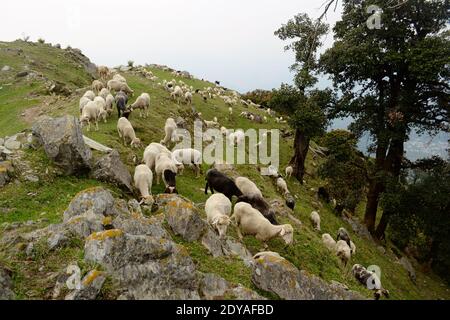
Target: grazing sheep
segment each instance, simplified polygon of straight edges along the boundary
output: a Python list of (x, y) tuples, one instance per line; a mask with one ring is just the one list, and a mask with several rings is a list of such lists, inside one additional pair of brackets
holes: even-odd
[(344, 228), (342, 227), (338, 229), (338, 231), (336, 239), (337, 241), (342, 240), (344, 240), (350, 248), (351, 246), (351, 240), (348, 231)]
[[(127, 110), (126, 105), (128, 100), (128, 96), (123, 92), (121, 91), (116, 95), (115, 100), (118, 113), (118, 118), (120, 118), (123, 116), (127, 118), (130, 112), (131, 111)], [(124, 114), (127, 113), (127, 115)], [(129, 111), (128, 113), (126, 112)]]
[(101, 90), (98, 95), (99, 96), (105, 99), (106, 101), (107, 96), (110, 95), (110, 91), (106, 88), (105, 88), (101, 89)]
[(134, 92), (126, 83), (116, 80), (111, 80), (107, 82), (107, 87), (110, 92), (113, 90), (117, 92), (122, 91), (132, 96)]
[(351, 258), (351, 249), (348, 244), (344, 241), (343, 240), (339, 240), (336, 244), (336, 254), (340, 259), (342, 263), (343, 263), (345, 267), (350, 260)]
[(287, 207), (291, 209), (292, 210), (294, 210), (295, 206), (295, 200), (293, 196), (289, 193), (288, 193), (284, 195), (286, 202)]
[(193, 101), (193, 97), (191, 92), (187, 91), (184, 96), (185, 103), (188, 103), (186, 104), (191, 105)]
[(125, 78), (119, 74), (115, 74), (113, 77), (113, 80), (119, 81), (120, 82), (125, 83), (127, 82)]
[(107, 79), (109, 77), (110, 73), (110, 71), (108, 67), (104, 66), (98, 66), (97, 69), (98, 75), (99, 73), (100, 78), (105, 79)]
[(120, 138), (122, 138), (125, 146), (127, 145), (127, 140), (131, 141), (130, 144), (131, 147), (137, 147), (141, 146), (141, 139), (137, 138), (133, 127), (131, 123), (125, 117), (121, 117), (118, 121), (117, 126), (117, 130)]
[(156, 178), (157, 184), (159, 184), (161, 176), (166, 188), (165, 193), (173, 194), (173, 193), (177, 194), (176, 184), (176, 180), (177, 170), (176, 163), (172, 159), (170, 154), (165, 153), (161, 153), (156, 157), (155, 168)]
[(276, 184), (279, 191), (284, 195), (288, 193), (290, 193), (288, 189), (287, 183), (286, 182), (282, 177), (278, 177), (276, 181)]
[(88, 98), (92, 101), (94, 100), (96, 96), (94, 92), (91, 90), (87, 90), (89, 91), (86, 91), (84, 95), (83, 96), (83, 97), (87, 97)]
[(140, 191), (142, 203), (153, 203), (153, 198), (151, 194), (151, 191), (153, 179), (153, 174), (151, 170), (145, 165), (140, 165), (135, 168), (134, 179), (134, 184), (136, 188)]
[(143, 160), (146, 165), (152, 170), (156, 169), (155, 168), (156, 158), (160, 153), (165, 153), (171, 155), (171, 152), (164, 146), (158, 143), (152, 143), (148, 146), (147, 146), (144, 152), (143, 156)]
[(234, 213), (232, 217), (235, 221), (237, 223), (238, 229), (237, 229), (239, 237), (242, 241), (243, 235), (254, 235), (259, 240), (263, 242), (265, 247), (267, 247), (267, 241), (276, 237), (281, 237), (287, 245), (292, 244), (294, 230), (290, 224), (282, 225), (273, 225), (257, 210), (251, 207), (251, 204), (240, 202), (235, 205), (234, 209)]
[(218, 122), (214, 121), (210, 121), (204, 120), (204, 124), (205, 123), (207, 128), (217, 128), (221, 125)]
[(106, 110), (108, 114), (108, 116), (112, 116), (111, 115), (113, 111), (113, 107), (114, 101), (115, 100), (113, 95), (109, 94), (106, 97), (105, 101), (106, 103)]
[(233, 196), (239, 197), (242, 196), (242, 193), (236, 185), (234, 181), (216, 169), (209, 169), (206, 174), (206, 179), (205, 194), (207, 194), (209, 188), (214, 195), (214, 190), (221, 193), (225, 195), (231, 202)]
[(81, 114), (83, 109), (86, 105), (88, 103), (92, 101), (92, 100), (87, 97), (83, 96), (84, 97), (80, 98), (79, 106), (80, 114)]
[(361, 265), (354, 264), (351, 271), (353, 276), (363, 285), (368, 289), (374, 291), (374, 295), (376, 300), (380, 299), (381, 295), (383, 295), (387, 298), (389, 298), (389, 291), (383, 288), (380, 280), (378, 276), (374, 271), (370, 271)]
[(293, 171), (294, 171), (292, 166), (287, 166), (285, 170), (286, 178), (289, 179), (290, 179), (293, 173)]
[(263, 198), (262, 192), (259, 190), (255, 183), (254, 183), (249, 179), (245, 177), (239, 177), (235, 179), (235, 182), (237, 186), (241, 191), (243, 195), (251, 197), (258, 197)]
[(186, 149), (182, 149), (174, 150), (172, 153), (172, 159), (174, 159), (177, 164), (180, 163), (184, 165), (192, 165), (194, 169), (194, 171), (197, 177), (201, 176), (200, 175), (200, 170), (201, 172), (200, 166), (202, 162), (202, 155), (200, 151), (190, 148)]
[(230, 106), (228, 110), (229, 112), (229, 113), (230, 118), (233, 114), (233, 108), (231, 107)]
[(91, 122), (94, 121), (95, 123), (96, 129), (98, 132), (98, 110), (97, 103), (90, 101), (91, 102), (87, 103), (83, 109), (80, 119), (81, 126), (83, 127), (86, 122), (88, 125), (88, 129), (86, 130), (90, 131)]
[(150, 97), (148, 93), (142, 93), (137, 99), (129, 108), (132, 112), (136, 109), (139, 109), (141, 118), (143, 117), (142, 110), (146, 111), (145, 112), (145, 118), (149, 117), (148, 116), (149, 109), (150, 105)]
[(172, 99), (177, 101), (177, 104), (180, 104), (180, 99), (184, 96), (183, 91), (180, 86), (175, 86), (175, 87), (171, 94), (170, 95)]
[(104, 84), (100, 81), (98, 80), (94, 80), (92, 83), (92, 89), (93, 91), (98, 93), (104, 88)]
[(276, 219), (276, 214), (274, 210), (270, 208), (270, 205), (266, 202), (264, 198), (257, 196), (251, 196), (243, 195), (239, 197), (236, 203), (243, 202), (250, 204), (253, 208), (259, 211), (265, 218), (269, 220), (272, 224), (277, 225), (279, 224)]
[(310, 220), (312, 224), (314, 229), (318, 231), (321, 231), (320, 224), (321, 219), (319, 213), (316, 211), (312, 211), (311, 215), (310, 216)]
[(230, 146), (233, 146), (238, 145), (238, 146), (242, 145), (245, 140), (245, 133), (241, 130), (236, 131), (236, 132), (229, 134), (228, 138)]
[(177, 125), (174, 119), (172, 118), (168, 118), (166, 121), (164, 131), (165, 131), (165, 135), (164, 139), (160, 142), (161, 144), (166, 145), (171, 141), (177, 140), (176, 134), (177, 126)]
[(107, 121), (106, 102), (102, 97), (95, 97), (94, 101), (97, 105), (99, 114), (99, 120), (103, 120), (106, 124)]
[(326, 248), (333, 252), (335, 252), (336, 248), (336, 241), (332, 238), (330, 234), (326, 233), (322, 235), (322, 241)]
[(232, 208), (232, 203), (224, 194), (218, 193), (210, 196), (206, 202), (205, 206), (205, 210), (207, 217), (207, 221), (218, 231), (220, 238), (224, 238), (226, 234), (227, 229), (231, 222), (230, 216)]

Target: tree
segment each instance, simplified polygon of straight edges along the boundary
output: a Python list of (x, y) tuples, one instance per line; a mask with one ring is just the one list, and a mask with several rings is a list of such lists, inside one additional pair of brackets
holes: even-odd
[[(386, 189), (386, 182), (399, 179), (404, 157), (404, 144), (408, 139), (411, 131), (435, 133), (441, 130), (448, 130), (448, 112), (450, 67), (450, 43), (448, 34), (444, 32), (449, 16), (449, 0), (436, 1), (410, 0), (399, 6), (385, 7), (385, 1), (377, 0), (355, 2), (350, 0), (344, 0), (342, 20), (334, 26), (335, 40), (333, 46), (322, 55), (320, 61), (321, 70), (331, 75), (335, 85), (342, 93), (339, 103), (333, 105), (329, 112), (333, 117), (352, 116), (354, 120), (350, 128), (358, 137), (367, 131), (374, 140), (375, 162), (370, 178), (365, 217), (365, 223), (371, 233), (380, 238), (384, 233), (392, 212), (385, 210), (376, 230), (375, 223), (380, 197)], [(368, 5), (377, 5), (383, 9), (381, 29), (370, 30), (365, 26), (368, 15), (365, 11)]]
[(357, 149), (357, 139), (351, 132), (344, 130), (335, 130), (326, 134), (322, 139), (321, 145), (327, 149), (327, 157), (323, 163), (319, 166), (319, 176), (326, 180), (331, 195), (337, 202), (336, 208), (338, 215), (345, 209), (354, 212), (358, 204), (362, 199), (367, 181), (367, 170), (365, 158)]
[[(305, 171), (305, 163), (311, 138), (324, 133), (327, 123), (327, 119), (323, 111), (328, 108), (333, 98), (332, 92), (328, 90), (321, 91), (312, 89), (317, 82), (317, 78), (316, 74), (319, 68), (317, 57), (317, 50), (323, 44), (319, 41), (328, 31), (328, 26), (320, 21), (313, 21), (305, 14), (298, 14), (274, 33), (282, 40), (294, 40), (284, 48), (286, 50), (292, 50), (295, 52), (296, 62), (291, 66), (291, 70), (296, 72), (294, 81), (298, 89), (289, 86), (283, 85), (279, 91), (275, 93), (270, 105), (276, 110), (285, 113), (289, 114), (289, 125), (295, 129), (294, 148), (294, 154), (290, 162), (294, 170), (293, 174), (302, 184)], [(286, 97), (282, 96), (286, 93)]]
[(418, 160), (405, 170), (403, 176), (408, 177), (394, 187), (388, 185), (387, 190), (381, 198), (381, 204), (384, 210), (392, 212), (390, 227), (390, 237), (396, 245), (403, 249), (407, 247), (416, 247), (416, 258), (422, 262), (429, 262), (432, 268), (439, 274), (450, 281), (448, 272), (450, 265), (450, 245), (448, 238), (450, 231), (450, 187), (450, 163), (439, 158)]

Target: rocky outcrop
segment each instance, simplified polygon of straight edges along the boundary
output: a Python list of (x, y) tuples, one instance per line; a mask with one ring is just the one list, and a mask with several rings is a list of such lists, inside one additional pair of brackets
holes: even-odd
[(11, 300), (15, 298), (15, 295), (12, 289), (13, 285), (11, 276), (11, 272), (0, 265), (0, 300)]
[(99, 293), (102, 288), (105, 281), (106, 280), (105, 273), (97, 270), (91, 270), (81, 281), (81, 288), (74, 290), (65, 296), (65, 300), (95, 300)]
[(221, 277), (214, 274), (205, 274), (201, 276), (200, 285), (200, 294), (202, 299), (209, 300), (222, 300), (226, 299), (245, 300), (264, 300), (266, 299), (253, 291), (240, 285), (233, 285)]
[(91, 163), (92, 154), (90, 149), (86, 147), (79, 122), (74, 116), (65, 116), (60, 118), (46, 118), (39, 121), (33, 126), (33, 135), (36, 139), (44, 148), (47, 155), (56, 165), (62, 169), (65, 174), (70, 175), (75, 173), (88, 171), (91, 167)]
[(11, 162), (9, 161), (0, 161), (0, 188), (5, 186), (8, 182), (9, 183), (14, 173), (14, 168)]
[(253, 283), (260, 289), (273, 293), (286, 300), (357, 300), (364, 299), (360, 294), (347, 290), (343, 287), (335, 284), (329, 284), (318, 277), (309, 274), (305, 271), (300, 271), (292, 264), (282, 257), (278, 257), (271, 255), (263, 255), (256, 259), (253, 269), (252, 278)]
[(131, 193), (133, 192), (132, 182), (132, 178), (127, 168), (123, 163), (120, 158), (118, 151), (114, 150), (109, 153), (103, 157), (98, 160), (95, 164), (92, 171), (92, 176), (96, 179), (105, 182), (114, 184), (127, 191)]

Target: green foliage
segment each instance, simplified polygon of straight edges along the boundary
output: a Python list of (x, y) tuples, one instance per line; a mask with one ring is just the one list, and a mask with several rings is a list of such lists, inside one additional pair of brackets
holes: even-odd
[(134, 64), (134, 61), (132, 60), (130, 60), (127, 62), (128, 66), (128, 67), (133, 68)]
[(450, 231), (450, 163), (437, 158), (420, 160), (412, 165), (410, 176), (405, 184), (396, 186), (383, 195), (382, 204), (385, 209), (393, 213), (389, 230), (391, 238), (400, 248), (411, 247), (415, 248), (416, 256), (421, 262), (432, 261), (432, 266), (441, 276), (450, 281), (448, 273), (450, 269), (450, 245), (448, 238)]
[(355, 136), (351, 133), (345, 130), (335, 130), (326, 134), (322, 140), (322, 145), (328, 149), (328, 155), (325, 161), (321, 165), (319, 169), (319, 176), (326, 180), (331, 195), (337, 200), (338, 205), (353, 212), (362, 199), (367, 182), (366, 176), (367, 170), (365, 160), (357, 150), (357, 141)]
[(282, 84), (280, 89), (274, 90), (271, 98), (269, 103), (269, 107), (276, 111), (280, 113), (287, 114), (291, 114), (296, 111), (299, 104), (303, 99), (303, 96), (299, 90), (293, 86), (286, 84)]
[(37, 41), (39, 42), (37, 43), (44, 44), (45, 44), (45, 40), (43, 38), (39, 38)]

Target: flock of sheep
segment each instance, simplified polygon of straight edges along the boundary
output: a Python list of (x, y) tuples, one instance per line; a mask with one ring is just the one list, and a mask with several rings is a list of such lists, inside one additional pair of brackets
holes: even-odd
[[(250, 235), (263, 242), (265, 250), (267, 247), (267, 241), (278, 237), (288, 245), (292, 244), (294, 239), (294, 228), (289, 224), (279, 225), (275, 212), (264, 198), (262, 193), (254, 182), (244, 176), (232, 179), (216, 169), (209, 169), (206, 174), (205, 195), (210, 190), (212, 194), (206, 201), (205, 208), (208, 223), (216, 230), (221, 238), (225, 237), (230, 223), (235, 225), (240, 239), (245, 235)], [(141, 197), (141, 203), (153, 204), (152, 189), (155, 174), (157, 185), (162, 180), (165, 187), (165, 193), (178, 193), (176, 185), (176, 176), (182, 174), (185, 165), (192, 167), (197, 177), (201, 174), (202, 154), (193, 148), (173, 150), (166, 148), (171, 142), (177, 142), (177, 124), (173, 118), (167, 118), (164, 128), (165, 136), (159, 143), (154, 142), (146, 147), (143, 156), (143, 164), (136, 166), (134, 174), (134, 184)], [(146, 93), (141, 94), (134, 103), (128, 106), (128, 97), (134, 93), (127, 83), (126, 78), (116, 74), (106, 83), (96, 79), (92, 85), (92, 90), (87, 91), (79, 101), (81, 126), (88, 125), (88, 131), (93, 122), (98, 129), (98, 121), (105, 120), (112, 115), (115, 102), (118, 114), (117, 131), (124, 144), (133, 147), (142, 147), (142, 142), (136, 135), (132, 125), (128, 118), (133, 110), (140, 110), (140, 117), (147, 117), (150, 106), (150, 95)], [(181, 81), (174, 80), (157, 83), (166, 90), (174, 101), (192, 104), (194, 92), (206, 100), (220, 97), (228, 107), (230, 118), (233, 114), (233, 106), (240, 103), (247, 106), (261, 107), (252, 102), (240, 99), (239, 94), (233, 91), (230, 95), (225, 95), (225, 89), (219, 86), (197, 90)], [(351, 240), (349, 234), (344, 228), (339, 228), (336, 240), (327, 233), (322, 235), (322, 243), (337, 256), (345, 267), (356, 252), (356, 246)], [(278, 168), (269, 167), (269, 174), (279, 191), (284, 197), (289, 208), (294, 209), (295, 201), (289, 190), (286, 182), (278, 172)], [(241, 129), (231, 133), (225, 127), (221, 127), (221, 132), (227, 136), (230, 145), (239, 145), (245, 141), (245, 134)], [(359, 265), (353, 265), (352, 274), (361, 282), (376, 276)], [(320, 214), (316, 211), (312, 211), (310, 218), (313, 228), (320, 232)], [(262, 117), (246, 111), (240, 115), (252, 121), (261, 122), (267, 121), (266, 116)], [(99, 68), (99, 73), (104, 82), (110, 75), (111, 71)], [(216, 118), (212, 121), (204, 121), (207, 127), (220, 127)], [(293, 175), (293, 168), (289, 165), (285, 170), (285, 176), (288, 180)], [(265, 111), (268, 116), (273, 116), (273, 112), (269, 108)], [(281, 118), (276, 118), (276, 122), (286, 121)], [(232, 205), (233, 197), (237, 199), (234, 206)], [(376, 290), (382, 290), (380, 284)]]

